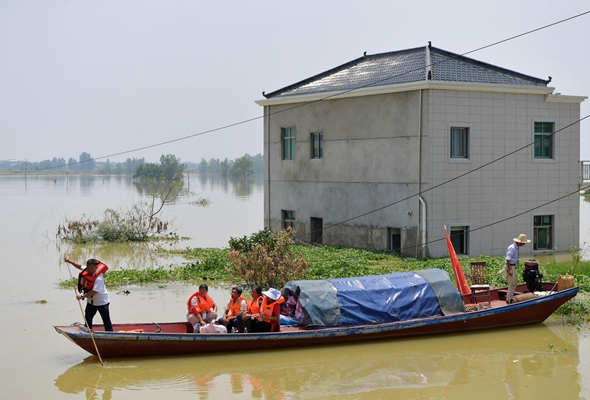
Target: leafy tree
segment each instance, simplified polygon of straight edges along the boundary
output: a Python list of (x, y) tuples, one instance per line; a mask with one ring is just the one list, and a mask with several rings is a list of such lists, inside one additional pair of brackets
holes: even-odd
[(132, 177), (137, 180), (138, 189), (142, 189), (152, 200), (147, 202), (147, 207), (142, 207), (148, 218), (148, 225), (152, 225), (152, 221), (159, 212), (163, 209), (164, 205), (175, 201), (184, 186), (184, 173), (186, 166), (180, 162), (180, 159), (173, 155), (162, 155), (160, 159), (161, 164), (148, 163), (140, 164)]
[(240, 158), (236, 159), (234, 163), (230, 167), (229, 173), (232, 177), (239, 178), (243, 179), (249, 176), (254, 175), (255, 172), (253, 166), (253, 162), (251, 158), (247, 155)]
[(208, 165), (207, 161), (203, 158), (202, 158), (199, 164), (199, 166), (198, 168), (200, 173), (206, 173), (208, 169)]
[(301, 279), (305, 274), (309, 265), (301, 253), (294, 253), (291, 248), (295, 232), (290, 227), (276, 233), (269, 233), (268, 229), (261, 231), (249, 238), (229, 240), (231, 246), (232, 242), (236, 249), (228, 253), (227, 257), (233, 263), (233, 268), (228, 269), (231, 274), (251, 285), (257, 284), (268, 287), (281, 287), (290, 280)]
[(83, 152), (79, 157), (80, 165), (79, 163), (80, 170), (88, 170), (86, 171), (94, 170), (96, 166), (96, 162), (89, 153)]

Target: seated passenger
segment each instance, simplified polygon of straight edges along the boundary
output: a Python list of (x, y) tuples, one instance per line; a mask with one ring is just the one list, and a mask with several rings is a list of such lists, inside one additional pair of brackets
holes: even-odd
[(241, 312), (245, 312), (247, 308), (247, 304), (245, 299), (241, 296), (242, 292), (242, 289), (238, 287), (233, 287), (231, 291), (231, 295), (225, 309), (224, 316), (217, 321), (219, 324), (223, 324), (226, 328), (228, 333), (232, 333), (232, 328), (237, 328), (237, 321), (236, 316)]
[(189, 297), (187, 304), (188, 312), (187, 317), (187, 321), (193, 326), (193, 330), (195, 333), (199, 333), (200, 327), (213, 321), (217, 316), (217, 307), (215, 303), (208, 294), (208, 287), (205, 283), (199, 286), (199, 290)]
[(294, 317), (295, 313), (295, 309), (298, 297), (294, 292), (289, 289), (285, 288), (284, 287), (282, 295), (285, 300), (280, 306), (280, 314), (289, 317)]
[(273, 288), (269, 288), (269, 290), (262, 293), (263, 299), (260, 309), (260, 314), (259, 319), (256, 324), (256, 332), (280, 332), (280, 304), (284, 302), (284, 299), (279, 291)]
[(256, 328), (256, 324), (259, 317), (260, 307), (262, 303), (263, 299), (262, 294), (262, 289), (259, 285), (255, 285), (252, 289), (251, 293), (252, 299), (247, 303), (247, 307), (246, 311), (238, 314), (236, 320), (237, 318), (238, 333), (244, 333), (245, 329), (249, 332), (255, 332)]

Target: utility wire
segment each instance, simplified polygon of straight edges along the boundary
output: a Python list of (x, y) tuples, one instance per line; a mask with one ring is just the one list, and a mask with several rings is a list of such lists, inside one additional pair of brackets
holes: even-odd
[[(441, 63), (448, 62), (449, 58), (421, 67), (401, 73), (392, 75), (383, 79), (323, 97), (320, 99), (302, 103), (279, 111), (272, 112), (267, 115), (258, 116), (212, 129), (203, 131), (182, 137), (161, 142), (111, 154), (98, 157), (92, 159), (69, 164), (45, 168), (35, 171), (41, 171), (62, 168), (66, 166), (80, 164), (87, 162), (94, 161), (131, 153), (172, 143), (188, 139), (223, 130), (282, 113), (301, 107), (348, 93), (357, 90), (375, 85), (381, 82), (430, 67)], [(590, 14), (590, 10), (543, 26), (478, 48), (458, 55), (454, 57), (449, 57), (451, 60), (515, 39), (568, 21), (585, 15)], [(13, 174), (23, 174), (19, 170)]]
[[(353, 217), (311, 232), (293, 237), (296, 239), (310, 235), (314, 233), (334, 227), (382, 210), (430, 191), (466, 176), (519, 152), (541, 141), (543, 139), (538, 139), (522, 147), (508, 153), (500, 157), (471, 170), (429, 188), (418, 193), (413, 194), (394, 202)], [(548, 135), (544, 135), (544, 137), (552, 137), (557, 133), (579, 123), (590, 116), (590, 114)]]

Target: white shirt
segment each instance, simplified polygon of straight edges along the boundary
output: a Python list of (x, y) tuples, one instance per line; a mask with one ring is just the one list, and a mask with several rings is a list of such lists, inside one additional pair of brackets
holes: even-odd
[(519, 248), (516, 242), (512, 243), (507, 249), (506, 258), (507, 261), (510, 261), (510, 264), (518, 264), (519, 262)]
[(92, 290), (98, 292), (93, 296), (87, 299), (87, 301), (95, 306), (101, 306), (110, 303), (109, 295), (104, 283), (104, 279), (102, 275), (103, 274), (99, 274), (94, 283), (93, 289)]

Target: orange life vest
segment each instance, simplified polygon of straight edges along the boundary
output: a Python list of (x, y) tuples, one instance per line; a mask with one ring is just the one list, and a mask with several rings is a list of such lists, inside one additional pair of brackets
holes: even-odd
[(96, 271), (94, 275), (89, 274), (86, 268), (78, 274), (78, 290), (81, 294), (82, 292), (87, 293), (93, 289), (94, 283), (96, 279), (100, 274), (104, 274), (108, 269), (107, 265), (97, 260), (98, 262)]
[[(189, 297), (187, 304), (187, 308), (192, 314), (196, 315), (200, 314), (204, 312), (210, 312), (211, 308), (215, 307), (215, 303), (207, 293), (204, 299), (201, 295), (200, 295), (198, 291)], [(195, 296), (198, 297), (199, 302), (192, 308), (191, 305), (192, 300)]]
[(286, 301), (282, 295), (279, 299), (273, 302), (268, 302), (268, 300), (265, 296), (260, 307), (260, 317), (263, 322), (271, 323), (271, 332), (274, 332), (277, 325), (279, 326), (278, 332), (280, 329), (280, 320), (271, 320), (270, 317), (272, 318), (275, 305), (280, 307), (280, 304)]
[(250, 314), (259, 314), (261, 305), (263, 300), (263, 296), (259, 296), (256, 298), (254, 298), (249, 301), (247, 307), (247, 312)]
[(229, 308), (228, 317), (231, 316), (237, 316), (240, 311), (242, 302), (246, 300), (241, 296), (240, 296), (234, 301), (230, 297), (229, 304)]

